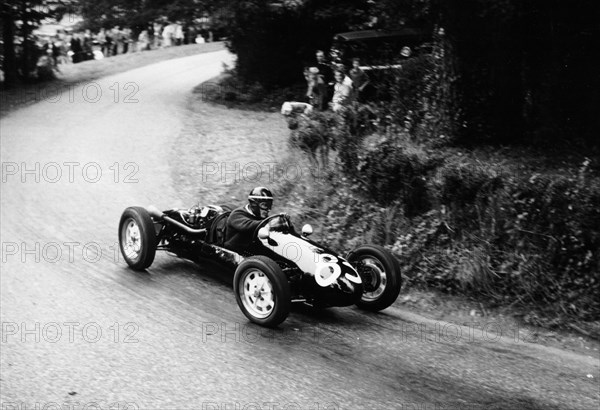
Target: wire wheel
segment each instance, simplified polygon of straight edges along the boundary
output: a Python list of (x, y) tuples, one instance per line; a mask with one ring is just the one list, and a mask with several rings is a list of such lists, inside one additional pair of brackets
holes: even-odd
[(376, 258), (365, 256), (358, 260), (358, 269), (361, 276), (365, 280), (364, 285), (364, 291), (361, 299), (366, 302), (377, 300), (383, 293), (387, 285), (387, 276), (386, 271), (382, 263)]
[(125, 232), (122, 236), (122, 245), (124, 252), (124, 256), (132, 260), (136, 260), (139, 258), (141, 250), (143, 245), (139, 226), (134, 219), (128, 219), (124, 225)]

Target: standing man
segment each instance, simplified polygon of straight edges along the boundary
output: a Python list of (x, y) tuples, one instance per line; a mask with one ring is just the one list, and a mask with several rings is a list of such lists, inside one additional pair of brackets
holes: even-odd
[(326, 60), (324, 50), (316, 50), (316, 65), (323, 80), (327, 88), (327, 95), (325, 99), (325, 105), (330, 102), (333, 94), (333, 90), (335, 81), (334, 77), (333, 68), (330, 63)]
[(360, 68), (360, 62), (359, 58), (354, 58), (352, 61), (353, 68), (349, 72), (349, 76), (351, 79), (355, 97), (357, 101), (362, 102), (364, 101), (364, 91), (365, 87), (369, 84), (370, 80), (368, 76), (365, 71)]
[(320, 111), (324, 111), (326, 109), (328, 100), (328, 86), (324, 81), (317, 67), (310, 67), (308, 70), (308, 76), (307, 83), (308, 87), (306, 95), (310, 104)]
[(335, 71), (335, 76), (336, 82), (334, 88), (334, 92), (331, 104), (332, 111), (338, 113), (342, 113), (347, 105), (351, 102), (352, 93), (352, 89), (349, 85), (344, 82), (345, 77), (345, 73), (340, 69)]
[(327, 61), (325, 57), (325, 53), (321, 50), (316, 50), (316, 66), (319, 70), (319, 72), (323, 78), (326, 84), (333, 84), (334, 80), (333, 70), (331, 66)]

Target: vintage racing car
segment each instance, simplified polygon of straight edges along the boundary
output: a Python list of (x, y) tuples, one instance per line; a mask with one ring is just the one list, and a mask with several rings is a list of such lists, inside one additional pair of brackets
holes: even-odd
[(234, 271), (233, 286), (238, 305), (250, 321), (269, 327), (275, 327), (287, 318), (293, 302), (304, 303), (317, 307), (349, 306), (354, 304), (366, 310), (377, 311), (387, 308), (395, 301), (400, 291), (401, 279), (398, 261), (384, 248), (374, 245), (361, 246), (350, 252), (345, 258), (309, 239), (313, 228), (306, 224), (299, 235), (287, 217), (282, 214), (269, 216), (255, 229), (253, 248), (259, 250), (251, 254), (242, 255), (224, 247), (227, 219), (231, 211), (228, 207), (210, 206), (195, 206), (187, 210), (171, 209), (162, 212), (154, 207), (128, 207), (122, 214), (119, 225), (119, 241), (121, 253), (129, 266), (136, 270), (144, 270), (152, 264), (157, 250), (164, 250), (198, 263), (209, 258), (217, 261)]

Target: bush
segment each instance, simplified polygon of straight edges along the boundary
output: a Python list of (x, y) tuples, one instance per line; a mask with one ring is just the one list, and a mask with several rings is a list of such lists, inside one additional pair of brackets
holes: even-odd
[(496, 166), (483, 166), (476, 162), (471, 166), (458, 162), (444, 165), (438, 173), (437, 190), (442, 207), (412, 221), (408, 232), (398, 237), (394, 248), (413, 275), (413, 280), (450, 291), (459, 291), (482, 296), (495, 303), (517, 305), (533, 308), (549, 317), (575, 317), (585, 320), (596, 320), (600, 312), (600, 303), (594, 299), (600, 289), (600, 215), (600, 179), (588, 175), (587, 164), (571, 174), (516, 174)]
[(526, 311), (525, 320), (533, 324), (564, 325), (574, 318), (590, 322), (600, 318), (600, 301), (596, 300), (600, 287), (600, 178), (591, 174), (588, 159), (577, 169), (539, 172), (527, 171), (488, 160), (484, 163), (470, 155), (435, 155), (411, 143), (406, 136), (371, 135), (359, 144), (359, 167), (348, 179), (340, 168), (325, 181), (331, 188), (318, 193), (324, 199), (313, 205), (312, 216), (320, 215), (328, 221), (323, 224), (322, 237), (333, 246), (349, 249), (364, 241), (388, 245), (399, 259), (408, 284), (433, 287), (448, 292), (470, 295), (493, 305), (517, 307)]
[(375, 200), (382, 204), (388, 204), (397, 199), (402, 199), (405, 213), (410, 216), (427, 211), (430, 205), (426, 183), (426, 178), (431, 165), (426, 154), (421, 150), (415, 147), (408, 148), (400, 144), (397, 138), (384, 137), (367, 147), (360, 157), (361, 162), (358, 169), (358, 173), (366, 188)]
[(316, 49), (329, 50), (334, 33), (348, 31), (355, 22), (359, 23), (367, 17), (359, 12), (368, 7), (363, 0), (305, 1), (268, 2), (261, 0), (231, 0), (227, 7), (229, 11), (220, 24), (225, 25), (230, 33), (228, 45), (230, 50), (237, 55), (237, 65), (240, 78), (245, 82), (252, 83), (257, 82), (267, 89), (277, 86), (289, 85), (303, 78), (302, 71), (307, 61), (313, 61)]
[(401, 68), (392, 70), (386, 70), (377, 74), (372, 80), (377, 90), (374, 100), (379, 101), (376, 116), (390, 125), (403, 130), (415, 140), (437, 144), (441, 142), (445, 144), (460, 132), (458, 126), (461, 122), (462, 112), (459, 107), (460, 102), (456, 88), (457, 74), (452, 56), (450, 44), (442, 37), (434, 35), (435, 43), (423, 45), (422, 48), (430, 51), (404, 61)]
[(275, 111), (279, 110), (283, 101), (292, 101), (297, 99), (305, 90), (305, 84), (298, 83), (290, 86), (273, 89), (268, 89), (257, 82), (251, 83), (247, 83), (241, 80), (237, 71), (235, 70), (230, 70), (216, 79), (201, 84), (193, 91), (197, 94), (200, 94), (203, 100), (246, 109), (258, 110)]

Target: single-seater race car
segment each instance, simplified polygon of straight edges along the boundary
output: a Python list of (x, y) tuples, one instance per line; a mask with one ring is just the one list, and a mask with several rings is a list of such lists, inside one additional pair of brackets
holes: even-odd
[(307, 238), (313, 231), (310, 225), (304, 225), (300, 234), (296, 232), (287, 215), (281, 214), (272, 215), (263, 220), (253, 234), (252, 253), (240, 254), (224, 247), (228, 217), (231, 211), (226, 207), (211, 205), (193, 207), (187, 210), (171, 209), (162, 212), (154, 207), (128, 207), (122, 214), (119, 225), (119, 242), (121, 252), (127, 264), (135, 270), (144, 270), (152, 264), (157, 250), (167, 251), (200, 264), (208, 258), (219, 262), (233, 272), (233, 287), (238, 305), (250, 321), (268, 327), (275, 327), (286, 319), (290, 311), (291, 303), (305, 303), (319, 308), (355, 305), (368, 311), (379, 311), (388, 307), (396, 300), (401, 288), (401, 275), (398, 261), (384, 248), (374, 245), (364, 245), (353, 250), (345, 258)]

